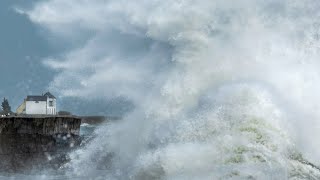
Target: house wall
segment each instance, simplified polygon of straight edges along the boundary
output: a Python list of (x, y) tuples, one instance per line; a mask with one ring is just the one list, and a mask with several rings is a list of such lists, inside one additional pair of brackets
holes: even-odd
[(37, 101), (39, 102), (33, 101), (26, 101), (26, 114), (47, 114), (47, 101)]
[(17, 108), (16, 113), (19, 114), (25, 114), (26, 113), (25, 109), (26, 111), (26, 102), (24, 99), (24, 102)]
[[(47, 114), (52, 115), (56, 115), (56, 99), (48, 98), (47, 101)], [(52, 106), (50, 106), (50, 101), (54, 102), (52, 104)]]

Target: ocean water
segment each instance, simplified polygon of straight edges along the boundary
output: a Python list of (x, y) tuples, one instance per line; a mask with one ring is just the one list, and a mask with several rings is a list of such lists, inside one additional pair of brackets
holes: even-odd
[[(35, 4), (32, 9), (23, 11), (34, 23), (47, 29), (54, 37), (72, 40), (84, 34), (89, 38), (81, 42), (81, 47), (77, 47), (56, 59), (47, 59), (44, 64), (59, 71), (51, 85), (53, 89), (59, 90), (62, 96), (95, 97), (108, 99), (113, 96), (122, 96), (133, 102), (136, 107), (121, 120), (102, 125), (95, 129), (93, 138), (80, 148), (70, 153), (70, 162), (65, 165), (63, 178), (108, 179), (246, 179), (320, 179), (319, 129), (320, 125), (320, 88), (319, 13), (320, 3), (316, 0), (240, 0), (236, 1), (226, 0), (156, 0), (144, 1), (107, 0), (77, 1), (50, 0)], [(47, 173), (40, 178), (55, 178)]]

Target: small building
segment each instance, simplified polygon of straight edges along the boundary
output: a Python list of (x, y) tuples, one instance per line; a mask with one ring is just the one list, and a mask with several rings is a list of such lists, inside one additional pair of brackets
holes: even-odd
[(24, 101), (17, 109), (17, 114), (44, 115), (56, 115), (57, 112), (56, 107), (56, 98), (49, 92), (48, 92), (40, 96), (31, 95), (33, 96), (27, 96), (27, 97)]

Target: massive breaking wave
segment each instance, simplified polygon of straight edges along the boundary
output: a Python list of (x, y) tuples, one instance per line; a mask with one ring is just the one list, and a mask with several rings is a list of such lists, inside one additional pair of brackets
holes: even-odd
[(96, 132), (97, 137), (85, 147), (71, 154), (72, 161), (66, 166), (71, 169), (70, 175), (112, 179), (320, 179), (320, 172), (318, 168), (320, 155), (318, 150), (320, 143), (317, 139), (320, 134), (320, 106), (319, 44), (320, 30), (319, 12), (320, 4), (317, 0), (237, 0), (139, 0), (135, 1), (121, 0), (47, 0), (36, 4), (31, 10), (18, 10), (26, 14), (32, 21), (45, 29), (53, 36), (60, 38), (63, 43), (69, 43), (70, 51), (57, 57), (46, 59), (44, 64), (57, 70), (57, 75), (51, 84), (51, 88), (57, 90), (63, 96), (94, 97), (99, 98), (124, 97), (135, 103), (135, 109), (120, 121), (105, 125)]

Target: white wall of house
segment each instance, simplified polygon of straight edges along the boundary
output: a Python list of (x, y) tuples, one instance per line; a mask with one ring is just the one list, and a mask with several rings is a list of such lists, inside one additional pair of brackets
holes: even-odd
[(26, 114), (47, 114), (47, 101), (26, 101)]
[(56, 115), (56, 99), (50, 98), (47, 99), (47, 104), (46, 106), (47, 110), (47, 114), (54, 115)]

